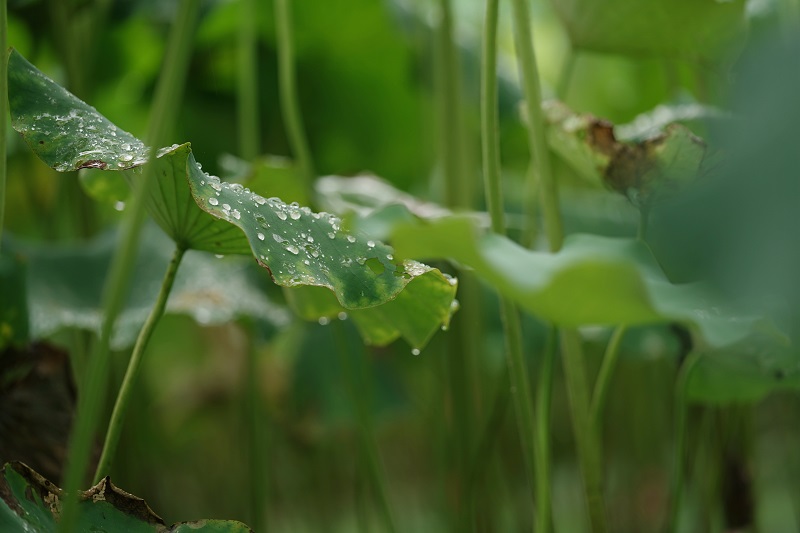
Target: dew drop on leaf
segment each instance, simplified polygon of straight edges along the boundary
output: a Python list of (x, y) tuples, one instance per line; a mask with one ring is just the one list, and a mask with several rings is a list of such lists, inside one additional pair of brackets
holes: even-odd
[(265, 236), (264, 234), (259, 232), (258, 234), (257, 232), (257, 236), (259, 240), (263, 241), (265, 240)]
[(208, 202), (210, 205), (217, 206), (219, 203), (217, 199), (213, 197), (209, 198)]

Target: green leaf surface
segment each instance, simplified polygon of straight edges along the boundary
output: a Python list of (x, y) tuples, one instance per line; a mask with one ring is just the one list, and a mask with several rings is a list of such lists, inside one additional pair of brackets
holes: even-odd
[(697, 59), (713, 57), (744, 29), (746, 1), (742, 0), (723, 1), (717, 0), (649, 0), (645, 6), (638, 0), (555, 0), (551, 3), (563, 21), (573, 48), (591, 51), (637, 55), (654, 55)]
[[(79, 506), (79, 516), (76, 531), (98, 531), (141, 533), (166, 533), (191, 531), (201, 533), (229, 532), (234, 533), (247, 533), (253, 530), (237, 521), (205, 520), (176, 524), (170, 527), (166, 526), (161, 518), (152, 511), (144, 500), (120, 490), (106, 478), (95, 486), (81, 494)], [(0, 528), (4, 531), (15, 532), (48, 533), (58, 531), (58, 511), (61, 505), (62, 491), (22, 463), (14, 462), (4, 465), (0, 482)]]
[(699, 283), (680, 285), (671, 284), (646, 245), (636, 239), (607, 237), (579, 234), (568, 237), (562, 250), (555, 254), (528, 250), (504, 237), (493, 234), (479, 234), (472, 220), (461, 217), (448, 217), (431, 222), (401, 225), (394, 230), (393, 241), (398, 253), (428, 258), (451, 258), (473, 269), (485, 280), (502, 293), (533, 314), (563, 326), (634, 324), (676, 321), (695, 326), (709, 345), (720, 346), (735, 342), (745, 337), (761, 320), (757, 317), (742, 316), (732, 312), (706, 287)]
[[(394, 322), (381, 326), (387, 331), (367, 337), (371, 340), (401, 335), (416, 345), (449, 320), (456, 285), (437, 270), (415, 262), (395, 260), (390, 247), (366, 237), (342, 231), (340, 219), (327, 213), (316, 213), (295, 203), (287, 204), (277, 198), (264, 198), (239, 184), (224, 182), (202, 171), (187, 143), (160, 149), (154, 162), (157, 185), (147, 192), (147, 210), (178, 246), (223, 254), (252, 254), (261, 266), (269, 270), (275, 283), (284, 287), (315, 286), (332, 290), (341, 307), (348, 310), (377, 307), (392, 302), (389, 308), (376, 311), (375, 315)], [(147, 154), (143, 144), (117, 128), (96, 111), (44, 76), (17, 53), (12, 51), (9, 66), (12, 121), (36, 154), (58, 171), (88, 168), (125, 171), (126, 179), (135, 187)], [(419, 277), (423, 278), (415, 287), (426, 287), (424, 304), (399, 296), (409, 283)], [(419, 320), (407, 320), (405, 316), (422, 306), (431, 311), (421, 315), (437, 321), (424, 324)]]
[(797, 352), (782, 344), (776, 343), (772, 337), (754, 336), (727, 347), (705, 351), (698, 360), (689, 377), (686, 394), (689, 401), (717, 404), (758, 402), (773, 392), (800, 390), (800, 370)]
[[(27, 288), (31, 318), (31, 330), (34, 338), (46, 337), (64, 328), (79, 328), (97, 332), (101, 326), (103, 308), (100, 282), (108, 270), (114, 250), (117, 232), (110, 231), (83, 245), (62, 245), (58, 246), (9, 241), (9, 247), (28, 260)], [(188, 251), (184, 257), (166, 308), (166, 313), (187, 314), (201, 324), (221, 324), (245, 315), (278, 326), (288, 323), (289, 314), (284, 308), (272, 303), (258, 285), (256, 268), (244, 258), (230, 257), (219, 259), (203, 253)], [(161, 279), (171, 257), (174, 244), (154, 226), (145, 227), (136, 262), (131, 290), (112, 337), (112, 347), (122, 349), (132, 345), (156, 297)]]

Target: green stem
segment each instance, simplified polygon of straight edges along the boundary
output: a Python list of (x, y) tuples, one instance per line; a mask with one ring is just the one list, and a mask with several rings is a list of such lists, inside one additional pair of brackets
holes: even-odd
[[(487, 6), (482, 58), (481, 111), (483, 169), (485, 194), (494, 233), (504, 234), (506, 230), (502, 195), (499, 150), (497, 83), (496, 79), (497, 29), (499, 2), (495, 0), (487, 0)], [(547, 469), (536, 463), (537, 457), (536, 449), (537, 433), (534, 422), (528, 370), (523, 354), (521, 329), (518, 310), (507, 298), (500, 296), (500, 302), (502, 319), (507, 350), (507, 360), (517, 421), (528, 480), (532, 491), (532, 499), (539, 518), (543, 516), (542, 510), (550, 507), (548, 491), (533, 490), (549, 482), (536, 477), (538, 472), (547, 475)], [(544, 517), (549, 516), (549, 511), (544, 511)]]
[(237, 101), (240, 155), (246, 160), (251, 162), (259, 154), (260, 143), (257, 72), (258, 74), (257, 49), (257, 27), (258, 13), (256, 0), (242, 0), (240, 8), (240, 27), (238, 49), (238, 68)]
[(156, 302), (138, 336), (112, 412), (99, 462), (94, 477), (94, 483), (98, 483), (102, 478), (110, 473), (112, 463), (122, 430), (126, 414), (131, 402), (134, 386), (137, 381), (140, 372), (142, 359), (149, 341), (156, 326), (163, 315), (170, 292), (181, 260), (185, 252), (184, 248), (177, 246), (165, 275)]
[(264, 508), (268, 501), (267, 471), (265, 462), (269, 452), (267, 448), (268, 444), (265, 433), (267, 421), (266, 415), (261, 408), (262, 403), (258, 385), (258, 363), (257, 358), (258, 352), (253, 342), (250, 342), (247, 357), (247, 370), (245, 380), (245, 413), (246, 417), (245, 428), (247, 439), (249, 467), (248, 471), (249, 481), (250, 525), (254, 531), (262, 532), (267, 531)]
[(606, 348), (598, 375), (595, 384), (591, 405), (591, 417), (593, 430), (597, 436), (598, 440), (600, 440), (602, 421), (602, 417), (605, 406), (608, 391), (612, 375), (619, 357), (621, 342), (627, 330), (625, 325), (616, 327)]
[(551, 465), (550, 429), (553, 379), (553, 375), (555, 363), (557, 330), (553, 326), (548, 333), (547, 340), (540, 365), (536, 393), (536, 416), (535, 438), (536, 494), (537, 510), (535, 531), (542, 533), (549, 533), (552, 529), (552, 513), (550, 473)]
[(699, 352), (691, 352), (681, 366), (676, 382), (675, 393), (675, 429), (674, 456), (672, 468), (672, 476), (670, 489), (669, 506), (665, 531), (669, 533), (677, 532), (678, 520), (683, 488), (683, 475), (685, 471), (687, 419), (688, 405), (686, 399), (687, 388), (690, 375), (700, 358)]
[(603, 533), (607, 531), (602, 488), (602, 459), (597, 435), (593, 430), (592, 421), (589, 409), (589, 391), (581, 339), (577, 330), (561, 329), (562, 355), (567, 392), (569, 399), (578, 456), (582, 472), (591, 528), (594, 533)]
[(386, 531), (393, 533), (398, 531), (389, 500), (387, 486), (383, 469), (374, 438), (371, 414), (371, 392), (367, 378), (366, 353), (363, 349), (353, 355), (345, 336), (344, 326), (337, 321), (334, 325), (334, 333), (337, 344), (337, 351), (346, 379), (346, 383), (352, 406), (356, 414), (358, 425), (358, 435), (360, 443), (366, 457), (367, 472), (372, 486), (375, 491)]
[[(77, 491), (83, 482), (89, 460), (92, 443), (106, 391), (109, 371), (109, 346), (114, 325), (121, 310), (128, 289), (145, 213), (146, 198), (151, 185), (156, 178), (152, 165), (146, 165), (140, 186), (134, 188), (121, 225), (121, 233), (118, 247), (115, 252), (104, 288), (103, 297), (104, 314), (99, 337), (82, 383), (69, 449), (64, 480), (65, 497), (59, 531), (72, 533), (77, 519)], [(167, 54), (158, 83), (148, 131), (148, 141), (151, 147), (150, 159), (154, 159), (160, 141), (165, 138), (175, 119), (175, 109), (184, 85), (193, 30), (197, 19), (199, 4), (198, 0), (182, 0), (168, 46)]]
[[(551, 168), (551, 164), (546, 139), (546, 127), (541, 105), (541, 92), (538, 69), (533, 46), (533, 40), (527, 0), (513, 0), (514, 16), (514, 36), (517, 53), (517, 59), (523, 85), (525, 100), (525, 108), (528, 117), (529, 147), (533, 160), (535, 179), (538, 183), (541, 200), (541, 206), (545, 222), (545, 228), (551, 251), (559, 251), (563, 242), (563, 227), (558, 202), (557, 191)], [(529, 213), (535, 213), (535, 203), (529, 206)], [(532, 182), (529, 186), (529, 191), (535, 190)], [(536, 221), (530, 220), (531, 225)]]
[(8, 81), (7, 72), (8, 68), (7, 17), (7, 0), (0, 0), (0, 117), (2, 117), (2, 126), (0, 126), (0, 245), (2, 242), (2, 238), (4, 222), (6, 197), (7, 166), (6, 155), (7, 136), (6, 119), (8, 115)]
[(566, 100), (574, 73), (577, 60), (576, 52), (571, 48), (567, 51), (567, 57), (560, 73), (557, 85), (557, 91), (556, 93), (559, 100), (564, 101)]
[(315, 176), (315, 172), (303, 123), (297, 96), (295, 63), (290, 0), (274, 0), (274, 9), (276, 24), (279, 87), (281, 111), (286, 127), (290, 145), (306, 189), (310, 191)]

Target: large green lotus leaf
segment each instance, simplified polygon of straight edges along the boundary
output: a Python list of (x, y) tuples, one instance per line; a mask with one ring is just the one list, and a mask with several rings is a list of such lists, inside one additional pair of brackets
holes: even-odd
[[(57, 246), (9, 241), (9, 246), (28, 261), (27, 289), (30, 309), (31, 332), (34, 338), (44, 337), (64, 328), (79, 328), (97, 332), (101, 327), (103, 308), (100, 282), (108, 271), (118, 233), (110, 230), (86, 244)], [(287, 324), (290, 315), (284, 308), (272, 303), (258, 287), (254, 265), (244, 258), (230, 257), (219, 259), (204, 253), (189, 251), (184, 256), (167, 305), (166, 312), (190, 315), (200, 324), (221, 324), (243, 316), (260, 319), (277, 326)], [(160, 282), (170, 260), (174, 244), (154, 226), (148, 224), (145, 228), (136, 260), (132, 285), (123, 311), (118, 319), (112, 339), (112, 346), (117, 349), (126, 348), (133, 343), (147, 316), (159, 289)]]
[[(76, 531), (107, 531), (137, 533), (170, 533), (191, 531), (197, 533), (251, 533), (251, 529), (238, 521), (206, 520), (179, 523), (169, 527), (150, 508), (145, 501), (114, 486), (107, 477), (96, 485), (81, 494)], [(4, 466), (0, 483), (0, 530), (9, 532), (54, 533), (58, 530), (58, 510), (61, 504), (62, 491), (24, 464), (12, 461)]]
[(796, 351), (785, 345), (775, 342), (772, 336), (756, 335), (727, 347), (708, 350), (703, 352), (691, 372), (687, 385), (687, 398), (691, 401), (716, 404), (757, 402), (773, 392), (800, 390), (800, 370)]
[(742, 0), (648, 0), (645, 5), (639, 0), (553, 0), (552, 4), (563, 21), (571, 42), (574, 48), (591, 51), (637, 55), (654, 55), (695, 59), (713, 57), (744, 30), (746, 1)]
[[(373, 308), (394, 300), (413, 279), (424, 276), (427, 284), (441, 288), (430, 292), (438, 297), (426, 301), (434, 310), (426, 316), (444, 317), (436, 323), (403, 335), (412, 342), (429, 337), (431, 331), (447, 323), (456, 287), (438, 271), (413, 262), (393, 259), (392, 248), (366, 237), (342, 231), (340, 219), (326, 213), (317, 213), (296, 204), (287, 204), (276, 198), (265, 198), (236, 183), (227, 183), (202, 171), (187, 143), (160, 150), (155, 161), (156, 184), (147, 194), (147, 210), (173, 240), (186, 248), (223, 253), (253, 254), (260, 265), (268, 269), (276, 283), (285, 287), (310, 286), (324, 287), (332, 291), (344, 309)], [(134, 144), (130, 135), (122, 132), (93, 109), (44, 76), (17, 53), (12, 51), (9, 66), (12, 122), (34, 151), (46, 162), (58, 170), (89, 168), (124, 171), (131, 185), (137, 187), (147, 151), (141, 143)], [(401, 314), (384, 310), (379, 313), (388, 319), (399, 320)], [(409, 299), (405, 297), (392, 304), (392, 309)], [(36, 117), (50, 116), (42, 123)]]
[(568, 237), (562, 250), (555, 254), (527, 250), (501, 235), (479, 234), (473, 220), (461, 217), (448, 217), (434, 221), (400, 225), (394, 230), (393, 241), (398, 253), (428, 258), (451, 258), (473, 269), (494, 287), (528, 311), (557, 324), (570, 327), (592, 324), (604, 325), (625, 324), (633, 325), (676, 320), (696, 327), (708, 344), (714, 346), (726, 345), (744, 338), (761, 321), (756, 317), (739, 316), (733, 313), (703, 284), (675, 285), (669, 282), (646, 245), (635, 239), (576, 234)]

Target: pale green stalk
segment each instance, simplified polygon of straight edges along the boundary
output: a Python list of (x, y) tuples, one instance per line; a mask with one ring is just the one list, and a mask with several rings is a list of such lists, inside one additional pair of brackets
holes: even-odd
[(687, 419), (688, 406), (686, 398), (689, 378), (700, 357), (699, 352), (693, 352), (687, 356), (680, 368), (676, 382), (674, 401), (675, 401), (674, 413), (675, 421), (675, 441), (673, 447), (674, 452), (667, 519), (665, 533), (676, 533), (683, 490), (683, 479), (685, 471)]
[[(482, 156), (485, 194), (491, 220), (492, 232), (503, 235), (506, 231), (500, 172), (497, 82), (497, 33), (499, 0), (487, 0), (482, 57), (481, 100)], [(543, 483), (537, 476), (540, 472), (548, 473), (536, 461), (537, 430), (534, 421), (528, 371), (523, 352), (518, 308), (504, 296), (500, 296), (501, 315), (506, 343), (508, 368), (526, 472), (531, 491), (537, 519), (550, 517), (548, 512), (542, 513), (542, 509), (550, 507), (549, 492), (537, 490)], [(550, 526), (537, 521), (537, 530), (544, 531)]]
[[(545, 226), (551, 252), (559, 252), (563, 243), (563, 228), (556, 187), (546, 142), (546, 126), (541, 106), (541, 91), (528, 8), (526, 0), (513, 0), (514, 16), (514, 34), (519, 68), (525, 96), (525, 108), (528, 117), (529, 143)], [(596, 434), (592, 431), (589, 401), (589, 389), (586, 374), (582, 343), (577, 331), (565, 329), (561, 331), (562, 356), (578, 456), (583, 476), (584, 486), (592, 531), (602, 533), (607, 530), (602, 491), (602, 460)], [(532, 183), (529, 189), (535, 189)]]
[(299, 105), (296, 84), (296, 73), (290, 0), (274, 0), (274, 8), (276, 27), (278, 62), (278, 76), (281, 110), (292, 152), (307, 190), (310, 191), (315, 177), (315, 172)]
[(138, 336), (115, 403), (107, 430), (103, 448), (94, 477), (94, 483), (98, 483), (103, 477), (109, 474), (122, 430), (126, 414), (131, 402), (134, 386), (138, 379), (145, 350), (155, 328), (163, 314), (181, 260), (185, 251), (181, 246), (176, 248), (165, 275), (156, 302)]
[[(85, 477), (94, 435), (107, 387), (109, 364), (109, 346), (113, 329), (128, 290), (142, 225), (145, 215), (145, 203), (151, 184), (156, 178), (152, 165), (147, 165), (140, 185), (134, 188), (131, 199), (128, 203), (121, 226), (119, 245), (114, 255), (103, 292), (103, 319), (99, 338), (89, 362), (86, 375), (81, 383), (80, 394), (68, 454), (64, 479), (64, 489), (68, 496), (64, 499), (59, 531), (69, 533), (73, 531), (77, 518), (77, 492)], [(182, 0), (174, 28), (171, 34), (164, 65), (158, 83), (149, 125), (147, 139), (151, 147), (151, 160), (174, 122), (179, 96), (184, 84), (193, 32), (199, 10), (199, 0)]]
[(617, 362), (620, 352), (621, 342), (627, 329), (624, 325), (616, 327), (606, 348), (598, 375), (596, 379), (591, 405), (591, 411), (592, 425), (597, 436), (600, 438), (602, 422), (602, 418), (612, 374)]
[(258, 18), (257, 0), (242, 0), (240, 8), (239, 40), (238, 45), (238, 59), (237, 102), (240, 156), (249, 162), (253, 161), (260, 151), (259, 109), (258, 102), (257, 22)]

